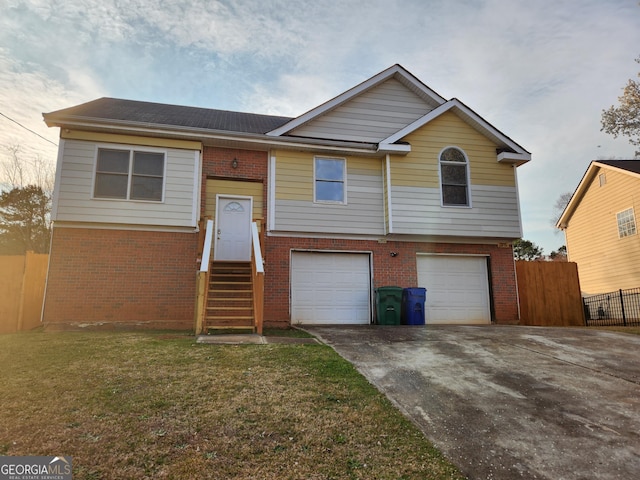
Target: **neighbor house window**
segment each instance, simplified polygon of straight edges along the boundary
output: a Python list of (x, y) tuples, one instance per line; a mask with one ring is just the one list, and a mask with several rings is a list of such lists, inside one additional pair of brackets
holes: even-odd
[(341, 159), (316, 157), (314, 161), (314, 201), (319, 202), (346, 203), (346, 191), (345, 187), (346, 171), (346, 159)]
[(630, 236), (636, 234), (636, 225), (633, 207), (621, 212), (617, 214), (617, 222), (618, 228), (619, 238)]
[(164, 177), (165, 153), (144, 151), (131, 149), (121, 149), (99, 148), (97, 156), (94, 192), (94, 198), (128, 199), (133, 200), (162, 201)]
[(468, 182), (468, 163), (465, 155), (461, 150), (451, 147), (442, 151), (439, 161), (440, 165), (440, 172), (442, 203), (445, 206), (470, 206)]

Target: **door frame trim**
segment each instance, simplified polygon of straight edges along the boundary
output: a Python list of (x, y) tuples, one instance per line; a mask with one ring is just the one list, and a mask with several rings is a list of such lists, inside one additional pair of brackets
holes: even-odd
[(218, 240), (219, 220), (220, 214), (219, 216), (220, 198), (226, 198), (244, 200), (249, 200), (250, 203), (249, 208), (250, 215), (249, 216), (249, 235), (251, 235), (251, 224), (253, 220), (253, 196), (248, 196), (216, 193), (216, 204), (215, 219), (214, 232), (213, 261), (227, 261), (225, 260), (220, 260), (216, 258), (217, 251), (218, 247)]

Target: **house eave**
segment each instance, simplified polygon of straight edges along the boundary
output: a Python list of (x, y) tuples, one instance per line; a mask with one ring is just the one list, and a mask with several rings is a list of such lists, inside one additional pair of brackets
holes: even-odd
[(613, 166), (597, 161), (591, 161), (581, 180), (575, 190), (570, 200), (561, 215), (555, 227), (562, 230), (566, 230), (568, 227), (573, 214), (579, 205), (586, 190), (595, 177), (599, 169), (614, 170), (624, 174), (632, 176), (636, 178), (640, 178), (640, 174), (626, 170), (617, 168)]
[(519, 166), (530, 161), (531, 159), (531, 154), (529, 153), (502, 152), (497, 155), (497, 161), (500, 163), (512, 164), (516, 166)]
[(377, 144), (321, 139), (281, 136), (273, 137), (263, 134), (217, 130), (178, 126), (113, 120), (105, 121), (101, 119), (82, 117), (55, 117), (45, 114), (44, 119), (48, 126), (79, 130), (159, 137), (186, 139), (199, 141), (206, 145), (216, 145), (233, 146), (256, 150), (267, 150), (276, 148), (306, 150), (339, 152), (344, 154), (382, 156)]

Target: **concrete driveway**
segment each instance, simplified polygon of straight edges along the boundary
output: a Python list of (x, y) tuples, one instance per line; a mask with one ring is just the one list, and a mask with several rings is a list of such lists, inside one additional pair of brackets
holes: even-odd
[(305, 327), (355, 365), (359, 371), (419, 426), (426, 436), (471, 479), (634, 479), (640, 477), (640, 337), (588, 329), (503, 326), (397, 326)]

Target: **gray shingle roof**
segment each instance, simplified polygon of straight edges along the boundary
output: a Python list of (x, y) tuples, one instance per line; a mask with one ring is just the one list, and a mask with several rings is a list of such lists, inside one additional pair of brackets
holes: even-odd
[(115, 121), (131, 122), (149, 125), (155, 125), (259, 134), (264, 134), (287, 123), (292, 118), (286, 117), (227, 111), (194, 107), (163, 104), (119, 99), (104, 97), (87, 103), (45, 114), (45, 119), (58, 120), (69, 119), (70, 117), (102, 120), (106, 122)]
[(632, 172), (640, 174), (640, 160), (598, 160), (597, 162)]

